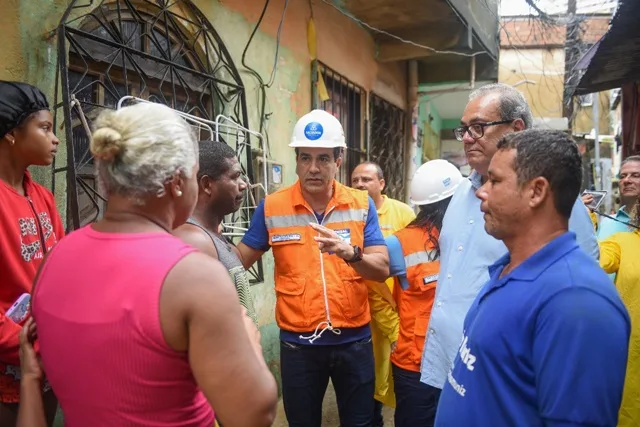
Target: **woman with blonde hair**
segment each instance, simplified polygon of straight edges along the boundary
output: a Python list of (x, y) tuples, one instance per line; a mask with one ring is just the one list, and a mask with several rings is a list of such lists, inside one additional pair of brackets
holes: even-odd
[(198, 145), (190, 126), (170, 108), (156, 104), (143, 103), (102, 114), (97, 120), (91, 144), (99, 179), (109, 196), (104, 217), (96, 223), (79, 229), (63, 239), (49, 255), (34, 286), (33, 315), (38, 326), (38, 337), (44, 370), (61, 404), (67, 427), (105, 426), (210, 427), (215, 422), (212, 407), (225, 427), (269, 426), (274, 418), (277, 399), (276, 383), (262, 357), (258, 330), (244, 313), (226, 270), (219, 262), (187, 245), (170, 232), (186, 221), (193, 211), (197, 197)]
[(619, 414), (618, 427), (630, 427), (640, 425), (640, 227), (640, 198), (630, 212), (632, 220), (628, 225), (635, 231), (615, 233), (600, 243), (600, 264), (605, 271), (610, 274), (615, 274), (615, 285), (628, 311), (631, 321), (631, 331), (626, 376), (622, 402)]

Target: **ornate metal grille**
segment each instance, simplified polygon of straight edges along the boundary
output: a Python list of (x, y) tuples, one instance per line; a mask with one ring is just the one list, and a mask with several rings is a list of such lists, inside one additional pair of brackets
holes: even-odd
[(405, 140), (406, 118), (404, 111), (372, 93), (370, 97), (370, 118), (371, 122), (370, 151), (370, 160), (380, 164), (384, 172), (386, 184), (385, 194), (392, 198), (404, 201), (405, 169), (404, 171), (405, 158), (404, 154)]
[[(222, 114), (244, 128), (248, 128), (246, 96), (241, 78), (224, 44), (205, 16), (188, 0), (106, 0), (101, 2), (72, 0), (58, 27), (58, 65), (56, 85), (56, 99), (61, 86), (62, 102), (55, 101), (55, 122), (64, 124), (67, 151), (66, 164), (54, 163), (52, 189), (56, 191), (56, 181), (61, 173), (66, 175), (67, 190), (67, 229), (74, 229), (101, 218), (106, 198), (95, 182), (92, 159), (89, 150), (89, 131), (91, 122), (102, 109), (115, 107), (119, 99), (125, 96), (132, 96), (168, 105), (175, 109), (210, 121)], [(235, 146), (240, 161), (250, 182), (255, 182), (251, 149)], [(254, 210), (248, 196), (246, 204), (239, 212), (237, 220), (247, 225)], [(251, 271), (254, 283), (263, 280), (262, 263), (258, 262)], [(226, 142), (233, 146), (241, 139), (245, 145), (250, 143), (251, 134), (245, 134), (242, 138)], [(212, 135), (208, 131), (200, 132), (201, 139), (210, 139)]]

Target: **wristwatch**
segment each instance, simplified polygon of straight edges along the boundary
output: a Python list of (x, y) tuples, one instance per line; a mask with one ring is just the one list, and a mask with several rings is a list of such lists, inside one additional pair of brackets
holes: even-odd
[(348, 260), (344, 260), (348, 263), (353, 263), (361, 261), (363, 257), (363, 253), (361, 248), (357, 245), (353, 246), (354, 253), (353, 257)]

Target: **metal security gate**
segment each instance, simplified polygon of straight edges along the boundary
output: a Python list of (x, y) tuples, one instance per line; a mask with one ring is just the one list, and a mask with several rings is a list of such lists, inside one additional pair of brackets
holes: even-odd
[(384, 172), (386, 184), (385, 194), (394, 199), (404, 200), (405, 172), (404, 164), (406, 117), (404, 111), (372, 93), (370, 97), (370, 150), (369, 159), (379, 164)]
[(346, 78), (318, 61), (314, 61), (312, 65), (312, 85), (317, 85), (316, 79), (322, 76), (326, 90), (327, 99), (322, 100), (319, 93), (312, 94), (315, 104), (317, 95), (319, 103), (313, 107), (320, 108), (335, 116), (341, 123), (344, 129), (347, 148), (344, 154), (345, 158), (339, 173), (338, 180), (349, 186), (351, 174), (357, 165), (366, 159), (366, 151), (363, 147), (364, 121), (363, 121), (366, 93), (363, 88), (350, 81)]
[[(63, 123), (66, 142), (66, 162), (60, 158), (53, 166), (52, 190), (58, 194), (66, 189), (60, 183), (61, 174), (66, 175), (67, 229), (72, 230), (101, 218), (107, 197), (97, 185), (89, 145), (91, 122), (105, 108), (115, 109), (119, 100), (127, 96), (165, 104), (178, 111), (210, 121), (223, 116), (236, 124), (239, 129), (248, 129), (246, 96), (242, 81), (228, 51), (206, 17), (188, 0), (115, 0), (98, 2), (82, 0), (73, 0), (64, 14), (58, 29), (58, 64), (55, 94), (62, 93), (62, 100), (55, 99), (55, 128), (60, 131)], [(235, 137), (225, 141), (236, 149), (248, 181), (254, 182), (251, 133), (247, 132), (240, 135), (236, 132)], [(253, 197), (248, 197), (234, 222), (248, 224), (254, 209)], [(254, 282), (263, 280), (262, 264), (258, 261), (251, 272)], [(200, 139), (212, 139), (211, 132), (201, 129)]]

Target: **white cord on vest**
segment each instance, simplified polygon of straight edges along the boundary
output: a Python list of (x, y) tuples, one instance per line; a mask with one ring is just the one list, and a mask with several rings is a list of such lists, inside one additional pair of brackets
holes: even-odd
[[(329, 322), (325, 321), (318, 324), (313, 334), (309, 336), (304, 336), (300, 335), (299, 338), (302, 339), (309, 340), (309, 343), (313, 343), (316, 339), (320, 338), (323, 333), (327, 330), (329, 330), (337, 335), (341, 335), (341, 330), (333, 327)], [(318, 334), (318, 331), (322, 325), (327, 325), (321, 330)]]
[[(323, 292), (325, 307), (326, 316), (327, 320), (319, 323), (316, 328), (313, 334), (307, 337), (300, 335), (300, 339), (304, 339), (309, 340), (309, 343), (312, 343), (319, 338), (327, 329), (337, 335), (341, 334), (341, 329), (334, 329), (331, 323), (331, 318), (330, 314), (328, 297), (327, 292), (327, 286), (325, 276), (323, 254), (320, 250), (320, 268), (321, 278), (323, 285)], [(333, 208), (325, 214), (325, 218), (333, 209)], [(324, 325), (325, 325), (320, 332), (318, 334), (318, 330)]]

